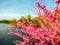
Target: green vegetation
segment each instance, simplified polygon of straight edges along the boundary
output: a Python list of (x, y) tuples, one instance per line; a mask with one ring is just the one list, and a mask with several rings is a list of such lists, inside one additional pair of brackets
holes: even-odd
[(20, 16), (22, 17), (18, 20), (21, 21), (31, 21), (31, 16), (29, 15), (25, 16)]
[(60, 15), (58, 18), (58, 22), (60, 22)]
[(2, 19), (4, 20), (0, 20), (0, 23), (11, 24), (12, 24), (16, 23), (16, 19), (8, 20)]
[[(10, 24), (14, 24), (18, 21), (25, 22), (33, 23), (33, 24), (37, 25), (38, 28), (41, 28), (41, 26), (39, 22), (40, 18), (41, 17), (38, 17), (32, 18), (31, 15), (26, 15), (28, 16), (21, 16), (21, 18), (17, 20), (16, 19), (8, 20), (0, 20), (0, 23)], [(37, 21), (37, 19), (38, 19), (38, 20)]]
[[(11, 24), (12, 24), (16, 23), (16, 19), (9, 20), (3, 19), (4, 20), (0, 20), (0, 23)], [(27, 21), (31, 21), (31, 16), (29, 15), (25, 16), (21, 16), (21, 18), (17, 20), (20, 21), (25, 21), (23, 20)]]

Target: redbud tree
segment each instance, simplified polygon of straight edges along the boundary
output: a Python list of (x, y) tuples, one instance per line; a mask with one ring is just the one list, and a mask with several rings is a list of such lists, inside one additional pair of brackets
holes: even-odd
[[(15, 28), (15, 30), (10, 30), (10, 32), (8, 33), (16, 35), (23, 38), (24, 41), (22, 43), (20, 40), (16, 40), (16, 45), (60, 45), (60, 4), (59, 6), (60, 0), (54, 0), (56, 5), (54, 7), (52, 11), (48, 10), (47, 10), (45, 5), (41, 5), (40, 2), (40, 0), (39, 0), (35, 2), (34, 1), (35, 11), (34, 11), (36, 15), (37, 13), (37, 16), (36, 17), (32, 17), (29, 15), (26, 17), (23, 16), (19, 21), (15, 21), (17, 22), (13, 25), (13, 28)], [(18, 32), (17, 30), (19, 30), (23, 32), (23, 34)], [(40, 12), (41, 10), (42, 12)], [(47, 0), (47, 1), (48, 1), (49, 0)], [(42, 10), (43, 10), (44, 11), (42, 11)]]

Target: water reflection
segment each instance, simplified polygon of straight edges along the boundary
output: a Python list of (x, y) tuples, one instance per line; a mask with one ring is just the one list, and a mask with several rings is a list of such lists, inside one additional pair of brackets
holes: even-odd
[(8, 32), (11, 28), (9, 27), (12, 25), (6, 24), (0, 24), (0, 45), (16, 45), (12, 42), (14, 42), (14, 40), (21, 40), (22, 42), (22, 38), (19, 37), (15, 35), (8, 34)]

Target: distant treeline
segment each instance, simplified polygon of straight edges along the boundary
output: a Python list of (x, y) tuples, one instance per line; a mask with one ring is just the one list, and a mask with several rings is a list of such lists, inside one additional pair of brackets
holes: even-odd
[[(3, 19), (4, 20), (0, 20), (0, 23), (11, 24), (12, 24), (16, 23), (16, 19), (9, 20)], [(18, 21), (22, 21), (25, 20), (26, 21), (30, 21), (31, 20), (31, 16), (29, 15), (25, 16), (21, 16), (20, 20), (19, 18)]]
[(4, 20), (0, 20), (0, 23), (10, 24), (14, 24), (16, 21), (16, 19), (8, 20), (2, 19)]

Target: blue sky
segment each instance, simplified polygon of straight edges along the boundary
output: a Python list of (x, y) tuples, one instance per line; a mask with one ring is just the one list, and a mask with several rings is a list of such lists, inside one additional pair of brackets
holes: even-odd
[[(34, 11), (33, 13), (31, 9), (35, 10), (34, 9), (34, 1), (37, 1), (35, 0), (0, 0), (0, 19), (11, 19), (15, 18), (18, 19), (22, 16), (30, 14), (33, 16), (35, 16)], [(52, 6), (54, 6), (54, 0), (42, 0), (41, 3), (41, 4), (45, 4), (46, 5), (48, 9)]]

